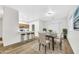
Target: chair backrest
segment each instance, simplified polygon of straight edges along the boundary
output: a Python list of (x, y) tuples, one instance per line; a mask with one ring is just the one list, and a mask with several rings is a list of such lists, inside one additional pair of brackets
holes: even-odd
[(63, 38), (62, 33), (60, 35), (59, 33), (57, 37), (61, 42)]
[(39, 42), (43, 44), (46, 44), (46, 36), (45, 38), (46, 33), (39, 33)]

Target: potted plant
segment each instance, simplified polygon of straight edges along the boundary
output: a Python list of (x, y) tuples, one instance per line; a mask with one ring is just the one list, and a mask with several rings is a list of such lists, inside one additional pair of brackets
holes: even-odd
[(47, 30), (51, 33), (53, 31), (51, 30)]
[(42, 28), (44, 29), (42, 30), (46, 32), (48, 30), (46, 28)]

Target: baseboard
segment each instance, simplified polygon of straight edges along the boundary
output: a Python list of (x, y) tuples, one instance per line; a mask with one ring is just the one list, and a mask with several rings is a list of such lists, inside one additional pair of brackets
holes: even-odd
[(3, 47), (8, 49), (9, 48), (14, 48), (22, 45), (30, 42), (36, 39), (29, 39), (31, 40), (27, 40), (20, 42), (16, 43)]

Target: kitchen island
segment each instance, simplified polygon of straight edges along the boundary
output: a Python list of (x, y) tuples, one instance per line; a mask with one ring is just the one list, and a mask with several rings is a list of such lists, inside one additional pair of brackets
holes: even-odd
[(35, 35), (34, 31), (18, 31), (18, 32), (20, 36), (21, 41), (24, 41), (34, 39)]

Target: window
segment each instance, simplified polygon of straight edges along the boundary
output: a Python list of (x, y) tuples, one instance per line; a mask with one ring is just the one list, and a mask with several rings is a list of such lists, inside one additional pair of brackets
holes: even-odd
[(75, 11), (74, 15), (73, 18), (74, 16), (73, 22), (74, 28), (75, 30), (79, 30), (79, 6)]

